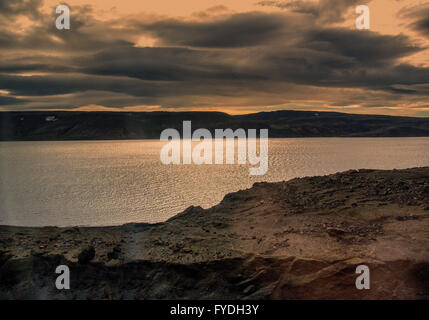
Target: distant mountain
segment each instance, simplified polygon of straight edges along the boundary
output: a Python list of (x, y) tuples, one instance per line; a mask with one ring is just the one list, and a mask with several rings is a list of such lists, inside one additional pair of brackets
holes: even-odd
[(210, 130), (231, 128), (258, 129), (268, 128), (270, 137), (416, 137), (429, 136), (429, 118), (398, 117), (378, 115), (361, 115), (330, 112), (298, 111), (276, 111), (234, 116), (218, 112), (76, 112), (68, 111), (56, 112), (0, 112), (0, 140), (69, 140), (104, 139), (159, 139), (162, 130), (168, 128), (177, 128), (181, 133), (183, 120), (192, 120), (192, 130), (199, 128), (206, 128)]

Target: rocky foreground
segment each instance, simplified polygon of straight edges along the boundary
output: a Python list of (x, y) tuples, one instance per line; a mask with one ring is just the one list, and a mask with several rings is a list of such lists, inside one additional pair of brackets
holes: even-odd
[[(403, 170), (386, 171), (370, 170), (349, 171), (328, 176), (303, 178), (279, 183), (257, 183), (252, 188), (227, 195), (220, 204), (206, 210), (199, 207), (191, 207), (164, 223), (154, 224), (129, 224), (117, 227), (29, 228), (1, 226), (0, 231), (0, 298), (5, 299), (260, 299), (429, 299), (429, 167)], [(70, 268), (71, 290), (58, 290), (55, 286), (55, 269), (62, 263)], [(355, 268), (362, 263), (370, 268), (370, 290), (357, 290), (355, 284)]]

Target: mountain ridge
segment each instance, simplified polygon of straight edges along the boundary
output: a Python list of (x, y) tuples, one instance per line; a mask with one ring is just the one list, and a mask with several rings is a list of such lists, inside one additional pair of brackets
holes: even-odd
[(174, 128), (181, 132), (183, 121), (188, 120), (192, 121), (192, 129), (207, 128), (213, 133), (215, 129), (269, 129), (269, 136), (273, 138), (322, 137), (429, 137), (429, 118), (401, 117), (382, 115), (366, 115), (331, 112), (280, 110), (279, 111), (263, 112), (241, 115), (231, 115), (220, 112), (168, 112), (164, 111), (146, 112), (110, 112), (54, 111), (0, 112), (0, 141), (81, 140), (159, 139), (161, 131), (168, 128)]

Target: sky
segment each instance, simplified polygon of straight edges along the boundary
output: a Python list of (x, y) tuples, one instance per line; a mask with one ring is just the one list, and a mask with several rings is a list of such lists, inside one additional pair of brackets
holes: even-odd
[[(42, 110), (181, 111), (221, 111), (233, 114), (275, 110), (308, 110), (429, 117), (429, 1), (407, 0), (185, 0), (178, 1), (166, 0), (71, 0), (64, 2), (52, 0), (0, 0), (0, 111)], [(57, 30), (55, 7), (64, 3), (70, 7), (71, 30)], [(355, 11), (358, 5), (367, 5), (370, 10), (370, 30), (358, 30), (354, 24), (358, 15)]]

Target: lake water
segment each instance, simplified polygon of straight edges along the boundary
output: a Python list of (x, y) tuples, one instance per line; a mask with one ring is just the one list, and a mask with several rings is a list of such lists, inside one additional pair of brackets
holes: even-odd
[(228, 193), (250, 187), (255, 181), (280, 181), (298, 177), (329, 174), (350, 169), (370, 168), (379, 169), (407, 168), (418, 166), (429, 166), (429, 138), (298, 138), (294, 139), (269, 139), (269, 169), (265, 176), (249, 176), (249, 165), (163, 165), (160, 160), (160, 149), (166, 143), (154, 140), (119, 141), (4, 142), (0, 142), (0, 224), (28, 226), (116, 225), (131, 222), (159, 222), (168, 219), (191, 205), (200, 205), (205, 208), (215, 205)]

